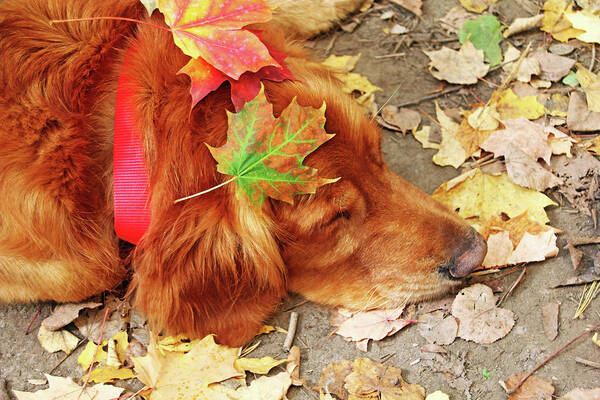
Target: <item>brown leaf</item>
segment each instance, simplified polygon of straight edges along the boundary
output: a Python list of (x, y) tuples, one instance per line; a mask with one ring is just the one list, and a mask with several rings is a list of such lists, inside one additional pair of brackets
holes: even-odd
[(352, 399), (375, 399), (379, 398), (389, 400), (423, 400), (425, 396), (425, 389), (419, 385), (415, 384), (409, 384), (403, 380), (401, 374), (402, 370), (398, 368), (375, 362), (367, 358), (360, 358), (353, 361), (353, 371), (346, 377), (344, 386), (351, 396)]
[(348, 392), (344, 387), (345, 379), (352, 371), (353, 365), (352, 361), (344, 360), (331, 363), (324, 368), (321, 374), (318, 387), (321, 390), (325, 392), (334, 394), (342, 399), (348, 398)]
[(458, 52), (447, 47), (443, 47), (437, 51), (424, 52), (430, 59), (430, 71), (434, 77), (440, 80), (445, 80), (451, 83), (462, 84), (476, 84), (479, 78), (485, 76), (489, 69), (489, 65), (483, 63), (484, 55), (482, 50), (477, 50), (470, 41), (465, 41)]
[(590, 111), (582, 93), (576, 92), (571, 92), (567, 115), (567, 126), (574, 131), (593, 131), (600, 130), (600, 113), (596, 112)]
[(400, 108), (389, 105), (384, 107), (381, 112), (381, 116), (385, 123), (387, 124), (386, 127), (391, 126), (392, 129), (402, 132), (403, 134), (417, 129), (421, 121), (421, 117), (419, 113), (413, 110), (405, 108)]
[(548, 135), (543, 126), (530, 121), (523, 117), (516, 119), (511, 119), (502, 121), (506, 128), (502, 130), (495, 131), (482, 143), (481, 147), (486, 151), (493, 152), (496, 157), (501, 156), (505, 156), (509, 146), (513, 145), (521, 150), (535, 160), (541, 158), (549, 164), (552, 151), (548, 143)]
[(543, 13), (538, 15), (526, 18), (516, 18), (503, 33), (504, 38), (507, 38), (512, 35), (518, 33), (537, 28), (542, 26)]
[(503, 337), (510, 332), (514, 324), (514, 319), (513, 312), (509, 310), (496, 307), (495, 303), (496, 301), (491, 288), (481, 284), (476, 284), (460, 291), (457, 296), (452, 306), (452, 315), (457, 318), (459, 323), (458, 336), (466, 340), (471, 340), (480, 344), (490, 344)]
[(428, 314), (421, 315), (418, 320), (418, 331), (421, 336), (426, 339), (428, 343), (447, 345), (453, 343), (456, 337), (458, 329), (458, 325), (455, 318), (451, 316), (444, 317), (444, 313), (440, 311), (436, 311)]
[(390, 0), (388, 1), (392, 3), (400, 6), (406, 9), (419, 17), (423, 16), (422, 15), (422, 7), (423, 3), (422, 0)]
[(579, 267), (584, 254), (581, 250), (577, 249), (573, 244), (569, 243), (565, 247), (569, 252), (570, 257), (572, 265), (574, 270), (577, 270)]
[(109, 311), (109, 315), (104, 325), (104, 330), (101, 329), (106, 309), (105, 307), (101, 309), (88, 310), (81, 314), (74, 322), (77, 327), (83, 336), (87, 337), (91, 341), (97, 344), (101, 342), (100, 338), (101, 332), (103, 340), (112, 337), (120, 331), (124, 330), (125, 324), (119, 312), (115, 312), (113, 308)]
[(466, 21), (474, 19), (478, 17), (476, 14), (469, 12), (460, 6), (455, 6), (449, 10), (445, 16), (439, 19), (441, 26), (447, 33), (452, 34), (457, 34), (460, 29)]
[(542, 307), (542, 311), (543, 325), (544, 333), (548, 339), (548, 340), (553, 341), (557, 337), (558, 333), (559, 313), (559, 309), (560, 303), (556, 301), (548, 303)]
[(547, 80), (555, 82), (567, 75), (575, 63), (573, 59), (550, 53), (544, 50), (538, 50), (530, 56), (538, 61), (541, 69), (540, 79)]
[(545, 189), (559, 185), (562, 181), (545, 168), (514, 144), (509, 144), (504, 152), (505, 162), (508, 175), (512, 181), (522, 186), (540, 191), (544, 191)]
[(290, 349), (288, 353), (288, 363), (286, 367), (286, 370), (289, 374), (292, 381), (292, 385), (297, 386), (303, 386), (305, 383), (305, 381), (301, 379), (300, 380), (299, 369), (301, 357), (301, 352), (299, 347), (294, 345)]
[[(552, 400), (552, 395), (555, 389), (550, 383), (534, 375), (528, 378), (516, 391), (508, 396), (509, 400), (523, 400), (527, 399), (544, 400)], [(511, 376), (505, 381), (506, 387), (510, 390), (526, 375), (522, 373), (520, 374)]]
[(54, 331), (59, 329), (74, 321), (79, 316), (79, 312), (84, 309), (93, 309), (102, 305), (102, 303), (90, 302), (84, 303), (70, 303), (60, 304), (55, 307), (50, 316), (49, 316), (42, 321), (42, 325), (49, 330)]
[[(541, 69), (539, 61), (531, 57), (525, 57), (520, 63), (519, 68), (515, 75), (516, 79), (521, 82), (530, 82), (532, 78), (532, 75), (540, 75)], [(504, 60), (502, 66), (503, 70), (508, 73), (512, 73), (513, 70), (519, 62), (518, 61), (521, 56), (521, 52), (510, 44), (504, 56)]]
[(560, 400), (600, 400), (600, 388), (590, 389), (575, 388), (563, 396), (558, 399)]

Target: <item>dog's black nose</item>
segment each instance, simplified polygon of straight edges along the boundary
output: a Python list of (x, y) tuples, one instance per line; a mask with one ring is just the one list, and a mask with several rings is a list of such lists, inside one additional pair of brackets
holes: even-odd
[(449, 268), (450, 275), (455, 278), (464, 278), (474, 269), (482, 264), (487, 253), (487, 244), (483, 236), (478, 233), (473, 231), (470, 247), (461, 254), (457, 256), (455, 260)]

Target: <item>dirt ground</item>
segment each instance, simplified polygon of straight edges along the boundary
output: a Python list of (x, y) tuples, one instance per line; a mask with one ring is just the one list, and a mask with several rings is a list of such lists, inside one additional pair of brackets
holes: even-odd
[[(562, 249), (566, 236), (595, 234), (591, 219), (554, 206), (549, 211), (551, 225), (564, 231), (557, 242), (561, 251), (557, 257), (541, 263), (528, 264), (525, 278), (502, 305), (515, 313), (518, 321), (507, 337), (489, 345), (480, 345), (459, 339), (445, 348), (453, 355), (465, 360), (466, 378), (473, 382), (469, 393), (473, 399), (499, 400), (507, 398), (498, 382), (513, 374), (527, 371), (600, 318), (600, 299), (594, 300), (582, 319), (572, 320), (583, 287), (549, 288), (573, 274), (568, 253)], [(424, 0), (422, 21), (403, 9), (382, 1), (368, 14), (360, 17), (361, 23), (351, 34), (340, 30), (322, 35), (311, 43), (318, 56), (363, 53), (355, 71), (366, 76), (384, 90), (377, 93), (377, 103), (399, 104), (420, 98), (440, 87), (438, 82), (427, 71), (428, 59), (422, 51), (440, 47), (440, 42), (450, 46), (457, 44), (440, 33), (438, 19), (459, 2), (452, 0)], [(462, 390), (453, 388), (457, 382), (453, 377), (426, 366), (420, 348), (426, 342), (417, 332), (417, 326), (409, 326), (395, 335), (369, 345), (369, 352), (363, 353), (337, 335), (330, 336), (329, 309), (307, 302), (295, 308), (300, 316), (295, 342), (302, 350), (301, 375), (311, 387), (317, 385), (321, 371), (329, 362), (366, 357), (402, 368), (407, 382), (420, 384), (430, 393), (439, 389), (449, 394), (451, 399), (469, 398)], [(35, 334), (42, 318), (49, 314), (51, 307), (46, 305), (33, 325), (31, 334), (24, 333), (40, 305), (0, 306), (0, 380), (5, 378), (9, 389), (36, 390), (27, 380), (41, 378), (58, 364), (64, 354), (49, 354), (40, 347)], [(383, 130), (382, 148), (391, 169), (430, 194), (442, 182), (458, 175), (452, 167), (438, 167), (431, 162), (433, 150), (423, 150), (411, 136), (400, 137)], [(574, 357), (600, 361), (600, 349), (586, 337), (573, 345), (541, 369), (538, 375), (554, 384), (558, 396), (576, 387), (590, 388), (600, 386), (600, 370), (577, 364)], [(537, 12), (537, 2), (524, 0), (500, 0), (496, 8), (500, 21), (509, 24), (515, 17), (531, 16)], [(541, 308), (550, 301), (560, 301), (559, 336), (550, 342), (543, 333)], [(283, 333), (274, 333), (260, 337), (261, 344), (252, 356), (269, 355), (283, 357)], [(390, 9), (396, 10), (396, 22), (411, 28), (412, 33), (404, 39), (384, 33), (390, 22), (379, 19), (381, 13)], [(53, 375), (81, 377), (76, 351), (54, 371)], [(460, 93), (439, 98), (440, 105), (447, 107), (466, 106), (465, 100), (473, 102)], [(292, 388), (287, 396), (294, 400), (319, 398), (317, 394), (305, 388)], [(271, 324), (287, 328), (290, 311), (279, 311), (271, 320)], [(470, 89), (481, 98), (488, 98), (493, 88), (483, 82)], [(299, 296), (290, 296), (280, 308), (284, 310), (302, 301)], [(433, 116), (433, 101), (426, 101), (418, 106)], [(518, 271), (503, 278), (505, 288), (509, 287), (518, 275)], [(487, 79), (497, 83), (501, 80), (499, 71), (488, 75)], [(542, 32), (527, 35), (527, 40), (543, 40)], [(405, 53), (402, 57), (375, 58), (392, 53)], [(481, 373), (486, 369), (490, 372), (487, 378)], [(594, 245), (585, 251), (595, 252)]]

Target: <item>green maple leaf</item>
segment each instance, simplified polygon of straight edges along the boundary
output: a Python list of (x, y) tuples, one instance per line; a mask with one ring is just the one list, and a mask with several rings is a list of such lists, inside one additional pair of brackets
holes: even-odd
[(320, 177), (316, 169), (302, 165), (305, 158), (322, 144), (334, 136), (324, 131), (325, 117), (325, 104), (319, 109), (300, 106), (294, 97), (291, 103), (281, 114), (279, 118), (274, 118), (272, 105), (266, 99), (263, 87), (254, 99), (247, 103), (239, 113), (228, 113), (229, 128), (227, 142), (220, 149), (208, 146), (211, 153), (218, 163), (217, 169), (220, 173), (232, 176), (236, 183), (236, 195), (246, 194), (252, 205), (259, 209), (267, 196), (293, 204), (293, 196), (300, 194), (314, 193), (319, 186), (339, 180)]
[(483, 15), (476, 19), (464, 23), (458, 34), (460, 43), (464, 43), (468, 39), (473, 44), (476, 49), (483, 50), (486, 59), (489, 60), (492, 66), (500, 64), (502, 60), (502, 52), (499, 44), (503, 39), (501, 25), (497, 18), (492, 15)]

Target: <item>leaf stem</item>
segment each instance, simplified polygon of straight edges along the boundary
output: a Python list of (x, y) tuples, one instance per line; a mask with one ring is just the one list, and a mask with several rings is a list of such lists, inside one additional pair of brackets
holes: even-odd
[(217, 185), (203, 191), (175, 200), (174, 203), (178, 203), (207, 193), (217, 189), (230, 183), (234, 181), (239, 177), (235, 176), (230, 179)]
[(50, 20), (50, 24), (60, 23), (77, 22), (91, 21), (104, 20), (110, 20), (125, 21), (130, 22), (137, 23), (149, 26), (162, 30), (171, 32), (171, 29), (144, 21), (130, 18), (122, 17), (112, 17), (108, 16), (106, 17), (96, 17), (78, 18), (70, 19), (54, 20)]

